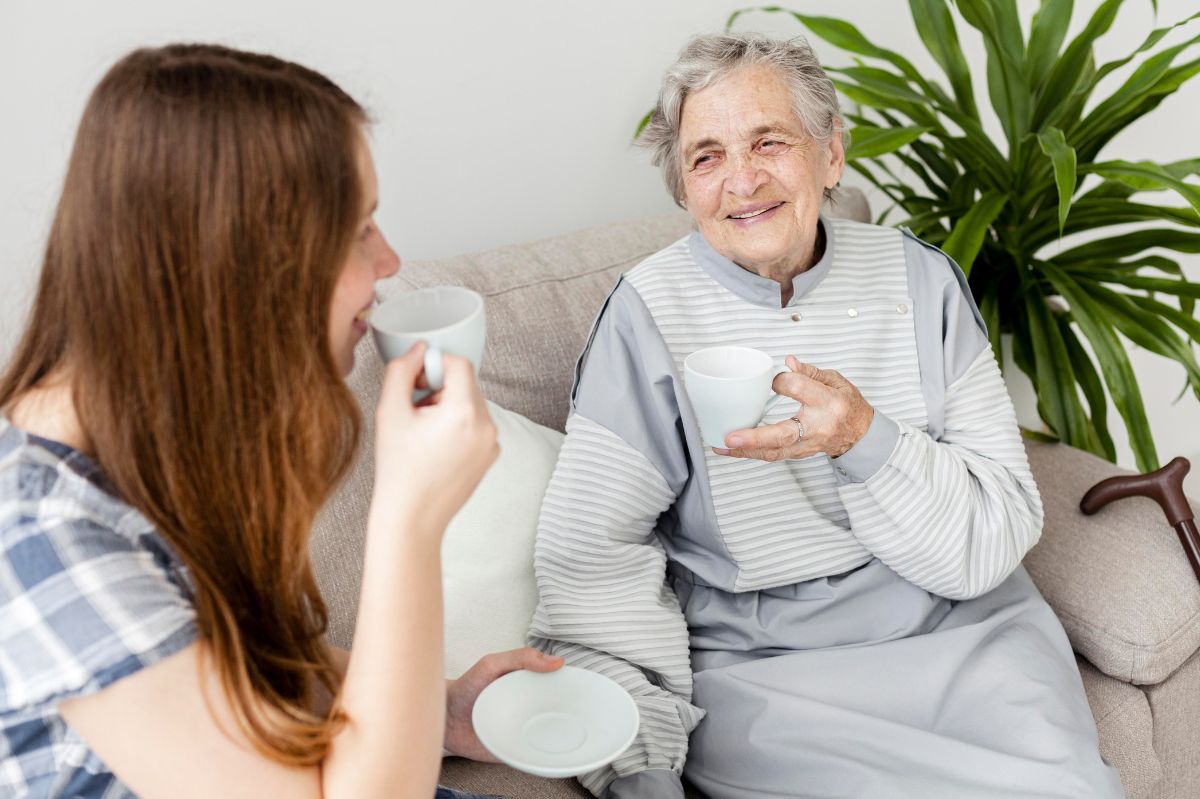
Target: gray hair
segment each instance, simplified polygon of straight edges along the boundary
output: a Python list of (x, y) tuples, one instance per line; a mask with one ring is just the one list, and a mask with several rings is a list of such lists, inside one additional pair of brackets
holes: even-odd
[(700, 34), (690, 40), (664, 75), (657, 104), (637, 141), (638, 145), (651, 150), (653, 164), (660, 167), (667, 187), (675, 201), (682, 206), (683, 192), (682, 166), (680, 162), (680, 126), (684, 103), (688, 95), (718, 82), (740, 68), (747, 66), (767, 66), (777, 70), (790, 85), (793, 97), (793, 110), (804, 131), (816, 141), (826, 145), (836, 135), (844, 135), (839, 113), (839, 103), (833, 83), (821, 66), (813, 50), (802, 37), (787, 41), (775, 40), (757, 32)]

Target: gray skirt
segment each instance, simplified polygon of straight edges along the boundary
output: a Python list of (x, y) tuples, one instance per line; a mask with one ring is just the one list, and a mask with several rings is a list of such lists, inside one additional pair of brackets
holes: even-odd
[(1060, 797), (1099, 799), (1125, 796), (1117, 774), (1099, 755), (1097, 733), (1070, 646), (1062, 627), (1022, 567), (991, 593), (958, 603), (932, 595), (906, 581), (876, 560), (848, 573), (771, 590), (732, 594), (674, 575), (672, 582), (690, 626), (695, 703), (708, 713), (692, 734), (684, 776), (712, 799), (762, 799), (766, 797), (907, 797), (961, 799)]

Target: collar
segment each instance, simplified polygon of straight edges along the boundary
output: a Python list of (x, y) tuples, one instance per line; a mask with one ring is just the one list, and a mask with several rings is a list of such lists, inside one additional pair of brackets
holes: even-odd
[[(738, 265), (717, 252), (707, 241), (699, 231), (693, 231), (688, 240), (689, 251), (696, 263), (708, 274), (729, 291), (757, 305), (778, 309), (780, 296), (779, 283), (772, 279), (763, 277)], [(834, 225), (828, 224), (823, 215), (818, 220), (818, 225), (825, 235), (825, 249), (819, 261), (811, 267), (793, 278), (793, 295), (787, 306), (795, 305), (817, 286), (828, 272), (832, 264), (834, 247)]]

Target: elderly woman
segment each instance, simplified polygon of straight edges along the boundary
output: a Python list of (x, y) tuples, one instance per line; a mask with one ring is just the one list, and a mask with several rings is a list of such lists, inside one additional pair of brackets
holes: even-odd
[[(529, 633), (535, 646), (611, 677), (632, 692), (642, 713), (638, 739), (614, 764), (582, 778), (596, 796), (682, 797), (681, 775), (706, 794), (723, 799), (775, 796), (1123, 797), (1117, 773), (1100, 758), (1095, 728), (1065, 633), (1019, 563), (1041, 533), (1042, 509), (1004, 384), (962, 273), (946, 256), (903, 231), (823, 218), (819, 208), (845, 166), (835, 89), (807, 45), (743, 34), (701, 36), (688, 44), (664, 80), (659, 103), (644, 136), (677, 202), (691, 214), (697, 230), (623, 275), (600, 314), (579, 367), (561, 459), (545, 498), (535, 559), (541, 598)], [(730, 433), (723, 448), (705, 448), (681, 375), (683, 358), (713, 344), (756, 347), (789, 368), (772, 386), (783, 397), (759, 428)]]

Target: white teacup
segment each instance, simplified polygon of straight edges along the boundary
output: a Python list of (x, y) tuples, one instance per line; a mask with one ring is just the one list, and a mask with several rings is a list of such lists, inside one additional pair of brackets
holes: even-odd
[(699, 424), (703, 443), (709, 447), (725, 448), (724, 438), (732, 431), (756, 427), (772, 401), (780, 399), (771, 389), (775, 376), (791, 371), (785, 367), (776, 367), (770, 356), (760, 350), (739, 346), (718, 346), (698, 350), (685, 358), (683, 367), (685, 387)]
[(369, 318), (378, 350), (385, 362), (405, 354), (420, 340), (430, 345), (425, 360), (425, 373), (431, 391), (415, 391), (414, 401), (419, 400), (430, 393), (441, 389), (443, 375), (441, 355), (444, 351), (469, 359), (478, 372), (484, 349), (486, 330), (486, 320), (483, 297), (476, 292), (462, 287), (447, 286), (414, 290), (393, 296), (375, 306)]

